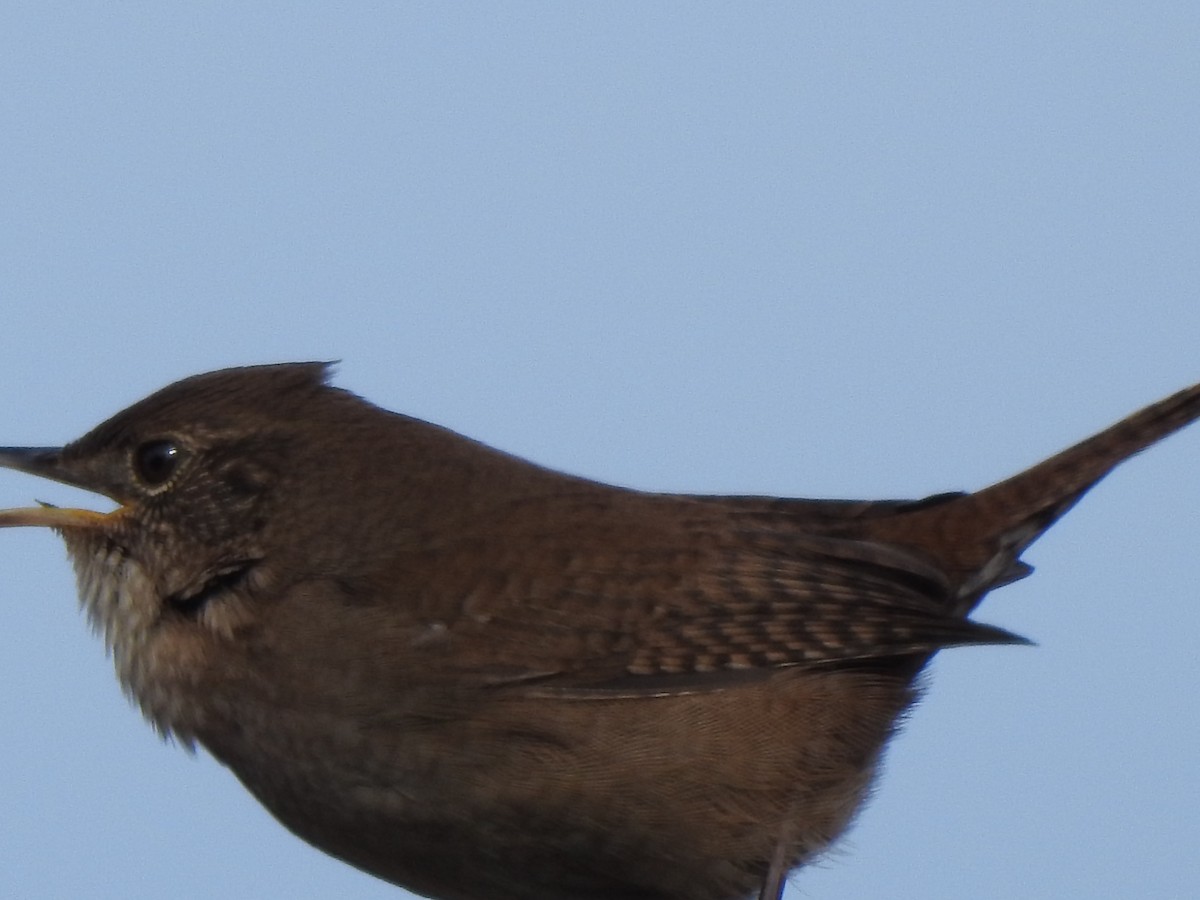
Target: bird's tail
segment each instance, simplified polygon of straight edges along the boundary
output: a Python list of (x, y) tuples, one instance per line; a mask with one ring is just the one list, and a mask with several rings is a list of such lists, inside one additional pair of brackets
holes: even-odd
[(957, 612), (965, 615), (988, 590), (1024, 576), (1031, 569), (1019, 559), (1021, 552), (1032, 543), (1092, 487), (1119, 463), (1200, 417), (1200, 383), (1179, 392), (1137, 412), (1089, 438), (1012, 477), (977, 492), (871, 523), (871, 537), (911, 547), (931, 556), (946, 569), (958, 575)]

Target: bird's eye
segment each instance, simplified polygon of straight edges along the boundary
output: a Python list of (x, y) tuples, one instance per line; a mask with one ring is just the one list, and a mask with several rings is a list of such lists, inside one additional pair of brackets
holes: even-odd
[(183, 450), (172, 440), (161, 439), (144, 443), (137, 448), (134, 454), (134, 466), (137, 474), (148, 486), (159, 486), (169, 480), (176, 470), (183, 457)]

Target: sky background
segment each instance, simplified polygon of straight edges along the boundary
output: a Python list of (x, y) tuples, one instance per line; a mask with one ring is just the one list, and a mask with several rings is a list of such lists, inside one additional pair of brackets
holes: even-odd
[[(427, 418), (553, 467), (638, 488), (832, 497), (912, 496), (984, 485), (1036, 461), (1150, 401), (1200, 379), (1200, 11), (1195, 2), (841, 3), (3, 3), (0, 19), (0, 444), (59, 444), (175, 378), (232, 364), (339, 358), (337, 382), (385, 406)], [(1200, 427), (1122, 467), (1027, 555), (1038, 574), (990, 597), (978, 616), (1036, 639), (1039, 647), (949, 650), (932, 665), (932, 691), (890, 750), (878, 794), (832, 857), (794, 879), (788, 898), (1180, 898), (1200, 889), (1200, 662), (1196, 563), (1200, 534)], [(75, 609), (73, 576), (52, 534), (23, 528), (0, 534), (0, 895), (27, 898), (394, 898), (401, 892), (322, 855), (288, 834), (212, 759), (162, 744), (121, 695), (104, 652)], [(0, 506), (97, 501), (9, 472), (0, 476)]]

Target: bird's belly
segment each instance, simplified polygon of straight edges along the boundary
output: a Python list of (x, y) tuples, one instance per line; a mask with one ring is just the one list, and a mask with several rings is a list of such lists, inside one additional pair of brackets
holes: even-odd
[(284, 824), (306, 840), (366, 871), (419, 892), (451, 900), (612, 900), (722, 900), (754, 891), (782, 839), (789, 859), (799, 863), (822, 851), (846, 827), (866, 792), (880, 749), (911, 697), (907, 682), (853, 673), (782, 672), (764, 680), (709, 694), (575, 701), (499, 693), (464, 717), (391, 726), (386, 723), (332, 719), (316, 730), (310, 714), (292, 741), (278, 722), (243, 754), (237, 747), (210, 747)]

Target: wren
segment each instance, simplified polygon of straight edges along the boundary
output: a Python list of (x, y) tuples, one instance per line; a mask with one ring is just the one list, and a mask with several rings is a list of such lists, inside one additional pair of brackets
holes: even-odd
[(882, 749), (916, 694), (916, 678), (934, 653), (946, 646), (1019, 642), (1015, 635), (967, 618), (986, 593), (1030, 573), (1020, 554), (1116, 464), (1200, 416), (1200, 385), (1181, 391), (1012, 478), (975, 493), (946, 493), (915, 501), (841, 501), (661, 494), (622, 489), (547, 470), (423, 421), (388, 412), (329, 384), (326, 364), (303, 363), (230, 369), (185, 379), (144, 399), (65, 447), (0, 449), (0, 464), (103, 494), (119, 504), (111, 513), (46, 506), (0, 512), (0, 526), (48, 526), (62, 536), (76, 571), (81, 602), (111, 649), (120, 683), (159, 732), (210, 751), (289, 829), (329, 854), (419, 894), (450, 900), (776, 900), (788, 873), (823, 852), (846, 828), (868, 791)]

